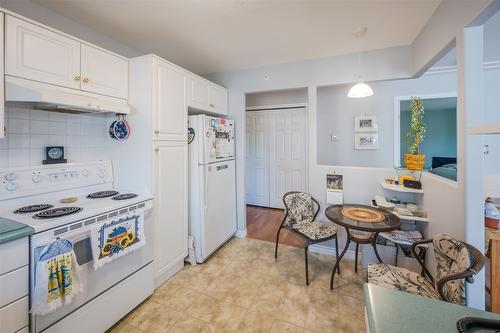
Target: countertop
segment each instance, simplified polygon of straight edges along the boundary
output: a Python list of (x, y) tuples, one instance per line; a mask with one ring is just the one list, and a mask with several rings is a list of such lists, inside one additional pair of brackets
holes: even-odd
[(492, 319), (500, 320), (500, 315), (432, 299), (374, 285), (365, 283), (364, 287), (367, 318), (370, 333), (398, 333), (402, 332), (409, 333), (435, 332), (446, 333), (457, 333), (456, 321), (464, 317), (482, 317)]
[(14, 240), (32, 235), (34, 232), (32, 228), (24, 224), (7, 219), (4, 218), (0, 218), (0, 244), (6, 243)]

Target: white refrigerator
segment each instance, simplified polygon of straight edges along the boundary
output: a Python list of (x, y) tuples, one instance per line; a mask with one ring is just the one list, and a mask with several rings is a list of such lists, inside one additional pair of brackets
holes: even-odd
[(196, 261), (200, 263), (204, 261), (217, 249), (236, 233), (236, 199), (235, 168), (234, 121), (202, 114), (189, 116), (189, 155), (190, 159), (189, 182), (189, 235), (193, 237)]

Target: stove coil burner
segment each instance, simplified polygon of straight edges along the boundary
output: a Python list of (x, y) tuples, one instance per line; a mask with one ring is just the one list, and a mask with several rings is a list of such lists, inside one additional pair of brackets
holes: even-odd
[(14, 214), (18, 214), (31, 213), (48, 209), (53, 207), (53, 205), (47, 204), (38, 204), (36, 205), (31, 205), (22, 207), (13, 211)]
[(125, 193), (123, 194), (116, 195), (111, 199), (116, 200), (123, 200), (130, 199), (138, 196), (134, 193)]
[(76, 213), (82, 211), (82, 207), (59, 207), (57, 208), (49, 209), (34, 215), (33, 214), (33, 218), (38, 219), (46, 219), (62, 217), (68, 215)]
[(111, 197), (116, 195), (120, 193), (116, 191), (107, 190), (109, 191), (101, 191), (92, 193), (88, 195), (87, 194), (87, 198), (92, 199), (96, 199), (110, 197)]

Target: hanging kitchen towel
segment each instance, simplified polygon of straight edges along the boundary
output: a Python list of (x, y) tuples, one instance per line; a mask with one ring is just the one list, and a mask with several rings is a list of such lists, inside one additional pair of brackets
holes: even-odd
[(112, 261), (126, 254), (136, 250), (145, 245), (144, 224), (143, 213), (134, 213), (127, 216), (123, 216), (109, 222), (108, 221), (94, 227), (91, 232), (91, 242), (93, 258), (93, 263), (94, 269), (98, 269), (107, 263)]
[(81, 286), (78, 280), (78, 272), (79, 268), (73, 250), (73, 245), (71, 241), (59, 238), (55, 241), (43, 248), (37, 258), (35, 270), (34, 292), (32, 296), (32, 304), (31, 313), (39, 315), (43, 315), (53, 311), (65, 304), (71, 303), (72, 297), (81, 291)]

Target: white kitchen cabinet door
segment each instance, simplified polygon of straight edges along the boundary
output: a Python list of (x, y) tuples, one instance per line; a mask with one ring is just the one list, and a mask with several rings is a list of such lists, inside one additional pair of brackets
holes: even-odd
[(163, 61), (156, 60), (154, 65), (155, 75), (155, 89), (154, 96), (155, 100), (154, 113), (154, 140), (187, 140), (187, 117), (188, 113), (186, 104), (185, 85), (186, 76), (184, 71)]
[(193, 76), (189, 77), (188, 87), (187, 92), (188, 90), (187, 100), (188, 106), (201, 110), (209, 111), (209, 100), (210, 88), (211, 86), (209, 82), (200, 78)]
[(247, 112), (246, 121), (247, 119), (246, 154), (246, 196), (247, 204), (269, 207), (269, 135), (266, 129), (266, 111), (254, 111)]
[(298, 109), (268, 111), (269, 116), (268, 120), (270, 131), (269, 145), (270, 149), (270, 179), (269, 195), (270, 207), (277, 208), (284, 208), (282, 198), (284, 193), (291, 191), (307, 191), (306, 164), (306, 113), (304, 108)]
[(4, 76), (4, 68), (1, 64), (4, 64), (4, 19), (5, 15), (2, 13), (0, 13), (0, 77), (0, 92), (0, 139), (5, 138), (5, 100), (4, 87), (5, 83)]
[(113, 54), (85, 44), (81, 44), (81, 89), (87, 91), (100, 94), (124, 99), (128, 99), (128, 60)]
[(211, 83), (209, 93), (209, 110), (220, 115), (228, 115), (228, 91), (224, 88)]
[(188, 233), (188, 151), (187, 142), (163, 142), (154, 146), (154, 157), (155, 161), (154, 166), (154, 182), (155, 192), (154, 197), (155, 231), (155, 255), (154, 259), (155, 271), (155, 279), (160, 278), (177, 264), (183, 261), (187, 255), (188, 247), (187, 245)]
[(14, 76), (57, 85), (72, 88), (80, 89), (80, 42), (38, 26), (8, 15), (6, 15), (5, 30), (5, 74)]

